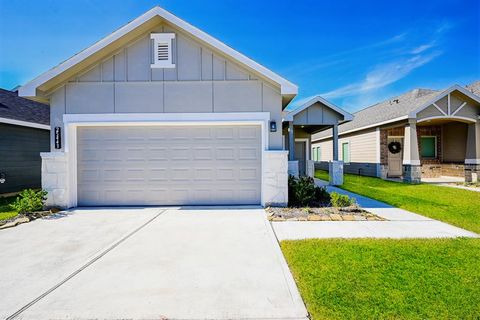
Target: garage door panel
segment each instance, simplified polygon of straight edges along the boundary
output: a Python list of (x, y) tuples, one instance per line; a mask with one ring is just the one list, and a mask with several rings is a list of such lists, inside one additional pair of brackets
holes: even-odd
[(261, 133), (260, 126), (184, 126), (106, 127), (82, 127), (78, 128), (77, 143), (78, 159), (77, 163), (78, 199), (79, 205), (203, 205), (226, 204), (256, 204), (260, 203), (261, 183)]

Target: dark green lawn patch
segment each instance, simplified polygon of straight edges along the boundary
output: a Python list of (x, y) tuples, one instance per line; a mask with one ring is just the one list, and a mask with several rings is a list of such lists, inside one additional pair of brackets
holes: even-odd
[(14, 196), (10, 197), (0, 198), (0, 221), (3, 220), (7, 220), (11, 218), (16, 216), (18, 213), (9, 206), (14, 202), (16, 197)]
[(480, 239), (377, 240), (367, 239), (350, 240), (330, 239), (323, 240), (283, 241), (281, 246), (302, 296), (313, 319), (478, 319), (480, 315)]
[[(377, 178), (346, 174), (344, 175), (344, 183), (341, 188), (390, 204), (394, 206), (436, 219), (470, 230), (480, 234), (480, 192), (466, 190), (425, 184), (414, 185), (396, 182), (388, 181)], [(328, 173), (325, 171), (317, 170), (315, 174), (316, 177), (323, 180), (328, 180)]]

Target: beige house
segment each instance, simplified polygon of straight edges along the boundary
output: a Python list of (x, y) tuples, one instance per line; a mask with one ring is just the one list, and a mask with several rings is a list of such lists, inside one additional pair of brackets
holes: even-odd
[[(344, 163), (344, 172), (386, 178), (402, 178), (407, 182), (419, 182), (421, 178), (446, 176), (465, 177), (466, 181), (477, 181), (480, 170), (480, 80), (466, 87), (455, 85), (443, 91), (416, 89), (399, 96), (366, 108), (354, 113), (354, 120), (339, 126), (339, 139), (338, 143), (339, 157)], [(327, 169), (329, 161), (333, 160), (332, 135), (331, 131), (324, 131), (312, 136), (312, 157), (317, 168)]]

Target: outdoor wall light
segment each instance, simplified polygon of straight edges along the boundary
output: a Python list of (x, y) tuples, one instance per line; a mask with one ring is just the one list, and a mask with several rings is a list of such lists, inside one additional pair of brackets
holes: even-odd
[(270, 121), (270, 132), (276, 132), (277, 130), (277, 125), (275, 121)]
[(0, 174), (0, 184), (2, 184), (6, 182), (6, 174), (2, 172)]

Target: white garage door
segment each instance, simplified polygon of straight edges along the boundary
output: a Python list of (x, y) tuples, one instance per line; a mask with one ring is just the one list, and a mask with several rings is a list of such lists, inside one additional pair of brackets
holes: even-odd
[(78, 205), (82, 206), (123, 205), (210, 205), (233, 204), (259, 204), (261, 192), (261, 126), (248, 125), (214, 126), (200, 125), (198, 126), (126, 126), (104, 127), (79, 127), (77, 134), (77, 159)]

